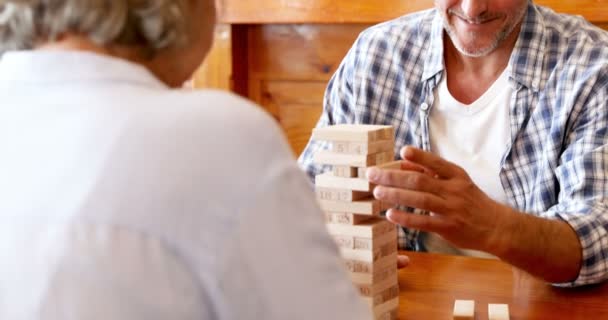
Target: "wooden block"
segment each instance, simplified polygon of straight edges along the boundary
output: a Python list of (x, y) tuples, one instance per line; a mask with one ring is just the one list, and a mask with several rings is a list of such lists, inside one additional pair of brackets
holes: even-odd
[(370, 216), (360, 215), (345, 213), (333, 213), (327, 212), (329, 213), (325, 213), (327, 223), (347, 225), (356, 225), (364, 222), (370, 219)]
[(358, 250), (375, 250), (380, 248), (386, 244), (393, 243), (397, 241), (397, 230), (395, 227), (394, 229), (382, 235), (380, 235), (374, 238), (365, 238), (355, 237), (354, 240), (353, 249)]
[(339, 153), (346, 154), (350, 153), (348, 151), (350, 142), (346, 141), (332, 141), (331, 144), (330, 150), (335, 153)]
[(385, 315), (394, 311), (398, 310), (399, 303), (399, 299), (398, 297), (394, 299), (393, 299), (382, 304), (374, 307), (373, 310), (374, 315), (375, 319), (390, 319), (392, 318), (387, 318)]
[(353, 154), (373, 154), (385, 152), (391, 152), (394, 156), (394, 144), (395, 146), (394, 140), (390, 139), (391, 140), (382, 140), (371, 142), (364, 143), (360, 142), (350, 142), (348, 146), (348, 153)]
[(358, 225), (351, 226), (341, 225), (336, 225), (330, 224), (326, 225), (328, 232), (332, 235), (349, 236), (365, 238), (370, 238), (374, 239), (388, 233), (396, 233), (396, 226), (392, 223), (386, 220), (382, 219), (371, 219)]
[[(395, 285), (388, 289), (371, 297), (362, 297), (365, 303), (371, 308), (372, 308), (399, 297), (400, 292), (398, 282)], [(392, 268), (395, 269), (395, 273), (397, 268)]]
[(374, 185), (370, 184), (368, 179), (335, 177), (330, 173), (324, 173), (316, 176), (315, 179), (315, 185), (318, 189), (318, 187), (325, 188), (346, 189), (355, 191), (359, 191), (372, 192)]
[(394, 152), (394, 140), (390, 139), (391, 140), (383, 140), (363, 142), (333, 141), (331, 145), (331, 151), (335, 153), (345, 154), (362, 155), (367, 155), (384, 152)]
[(315, 140), (338, 141), (364, 141), (362, 142), (379, 140), (392, 138), (394, 130), (391, 126), (367, 125), (345, 124), (337, 125), (313, 129), (311, 139)]
[(364, 284), (368, 284), (377, 283), (385, 280), (392, 277), (396, 276), (397, 270), (396, 264), (391, 266), (387, 266), (381, 269), (377, 269), (372, 273), (359, 273), (351, 272), (350, 275), (351, 280), (353, 283)]
[(397, 257), (398, 255), (396, 251), (394, 254), (387, 257), (381, 259), (375, 262), (369, 262), (354, 260), (345, 260), (346, 267), (350, 272), (355, 273), (362, 273), (373, 274), (379, 270), (383, 270), (388, 267), (397, 267)]
[[(372, 167), (376, 167), (381, 169), (390, 170), (400, 170), (401, 168), (401, 160), (397, 161), (394, 161), (383, 163)], [(361, 167), (357, 168), (357, 176), (362, 179), (366, 179), (367, 177), (366, 172), (369, 167)]]
[(367, 155), (358, 155), (337, 153), (325, 150), (323, 150), (316, 153), (313, 158), (314, 163), (324, 165), (336, 165), (340, 166), (363, 167), (367, 167), (385, 163), (394, 160), (394, 155), (393, 151), (383, 152)]
[(394, 161), (388, 162), (374, 166), (382, 169), (387, 169), (397, 170), (401, 169), (401, 166), (402, 160), (397, 160), (399, 161)]
[(338, 247), (346, 249), (373, 250), (387, 243), (395, 241), (397, 238), (397, 231), (396, 229), (392, 232), (388, 232), (375, 238), (369, 238), (344, 235), (332, 235)]
[(358, 168), (357, 169), (357, 177), (361, 178), (362, 179), (367, 179), (367, 175), (366, 174), (368, 167), (360, 167)]
[(316, 187), (315, 191), (318, 199), (320, 200), (335, 201), (350, 202), (364, 199), (373, 197), (372, 192), (356, 191), (345, 189), (336, 189), (332, 188)]
[(491, 320), (509, 320), (510, 318), (509, 313), (509, 309), (508, 304), (489, 304), (488, 307), (488, 315), (489, 315), (488, 319)]
[(399, 318), (398, 312), (398, 308), (384, 314), (377, 315), (373, 316), (375, 317), (375, 320), (398, 320)]
[(396, 238), (393, 242), (385, 244), (373, 250), (350, 249), (340, 248), (341, 256), (346, 259), (373, 262), (377, 261), (394, 253), (398, 251), (397, 247), (397, 243)]
[(358, 169), (357, 167), (343, 166), (333, 166), (332, 171), (333, 175), (337, 177), (352, 178), (356, 178), (358, 175)]
[(473, 320), (474, 318), (475, 302), (472, 300), (456, 300), (454, 305), (453, 316), (453, 320)]
[(391, 126), (389, 126), (384, 128), (377, 134), (377, 138), (381, 140), (383, 139), (394, 140), (395, 138), (394, 128)]
[[(398, 284), (398, 278), (395, 272), (394, 276), (390, 276), (382, 281), (376, 283), (366, 284), (362, 284), (356, 283), (354, 284), (357, 289), (362, 296), (368, 297), (372, 297), (385, 291)], [(396, 268), (396, 264), (394, 267)]]
[(387, 152), (375, 153), (376, 156), (372, 165), (378, 166), (386, 163), (393, 162), (394, 160), (394, 153), (393, 151), (389, 151)]
[(349, 202), (338, 201), (318, 200), (319, 205), (324, 211), (329, 212), (340, 212), (356, 214), (365, 215), (375, 216), (379, 216), (382, 211), (381, 201), (373, 198), (368, 199), (360, 200)]

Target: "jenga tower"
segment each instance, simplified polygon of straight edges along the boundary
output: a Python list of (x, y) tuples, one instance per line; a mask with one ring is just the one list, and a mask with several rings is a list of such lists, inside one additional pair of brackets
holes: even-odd
[(317, 197), (327, 219), (327, 228), (338, 244), (342, 255), (351, 274), (351, 279), (373, 311), (374, 318), (384, 320), (397, 319), (399, 299), (399, 290), (397, 272), (397, 237), (396, 226), (379, 216), (385, 208), (381, 202), (373, 198), (372, 192), (374, 186), (370, 184), (365, 175), (366, 169), (371, 166), (394, 167), (394, 131), (391, 126), (357, 125), (337, 125), (328, 127), (314, 129), (312, 139), (323, 140), (331, 142), (331, 151), (321, 151), (315, 155), (314, 160), (317, 164), (332, 165), (332, 171), (318, 175), (315, 180)]

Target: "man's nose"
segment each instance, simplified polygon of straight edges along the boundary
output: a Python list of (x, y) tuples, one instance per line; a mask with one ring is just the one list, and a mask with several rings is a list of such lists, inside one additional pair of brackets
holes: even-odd
[(460, 6), (463, 13), (468, 17), (473, 19), (482, 15), (488, 10), (488, 0), (462, 0)]

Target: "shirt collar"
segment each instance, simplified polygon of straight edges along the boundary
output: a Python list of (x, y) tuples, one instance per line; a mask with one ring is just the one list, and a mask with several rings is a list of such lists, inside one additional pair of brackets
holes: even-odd
[(101, 82), (123, 82), (158, 88), (167, 88), (167, 86), (155, 77), (151, 72), (141, 65), (119, 58), (82, 51), (52, 51), (41, 50), (37, 51), (15, 51), (5, 53), (0, 60), (0, 82), (37, 84), (46, 83)]
[[(443, 20), (439, 12), (436, 9), (431, 22), (431, 28), (430, 39), (425, 39), (422, 41), (428, 41), (429, 46), (427, 51), (428, 53), (425, 59), (424, 66), (424, 70), (422, 76), (422, 80), (424, 81), (428, 80), (444, 70), (444, 58), (443, 35), (444, 29)], [(422, 23), (427, 23), (430, 21), (426, 20)]]
[(514, 49), (509, 62), (509, 66), (511, 70), (511, 76), (514, 81), (534, 91), (539, 91), (543, 84), (542, 76), (546, 50), (545, 22), (537, 7), (531, 3), (529, 3), (526, 15), (522, 24), (520, 32)]
[[(512, 79), (518, 83), (535, 91), (541, 90), (542, 82), (542, 76), (546, 45), (545, 35), (543, 31), (545, 27), (542, 15), (538, 11), (535, 5), (530, 2), (528, 6), (526, 14), (522, 23), (521, 29), (509, 62), (510, 75)], [(430, 37), (422, 41), (428, 41), (428, 49), (424, 64), (424, 71), (422, 75), (422, 80), (425, 81), (431, 79), (444, 70), (444, 54), (443, 37), (444, 33), (443, 20), (439, 12), (435, 10), (434, 18), (432, 19)]]

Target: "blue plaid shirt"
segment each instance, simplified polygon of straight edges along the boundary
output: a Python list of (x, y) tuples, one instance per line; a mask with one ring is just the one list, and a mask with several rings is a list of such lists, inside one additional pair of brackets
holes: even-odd
[[(544, 218), (565, 220), (577, 232), (583, 249), (583, 262), (579, 277), (574, 282), (560, 285), (570, 286), (601, 282), (608, 277), (608, 33), (591, 25), (580, 17), (557, 14), (549, 9), (530, 3), (515, 47), (508, 65), (509, 80), (515, 88), (510, 105), (511, 140), (501, 161), (500, 178), (510, 205), (519, 210)], [(430, 150), (428, 118), (434, 99), (433, 93), (443, 74), (443, 23), (436, 10), (427, 10), (378, 25), (363, 32), (347, 55), (328, 85), (323, 113), (317, 127), (343, 123), (382, 124), (393, 125), (396, 130), (396, 153), (403, 145), (411, 145)], [(327, 169), (312, 163), (312, 154), (329, 147), (326, 142), (311, 141), (298, 161), (311, 177)], [(400, 234), (400, 248), (416, 250), (418, 231), (404, 229)]]

